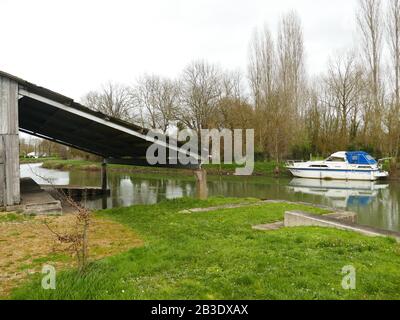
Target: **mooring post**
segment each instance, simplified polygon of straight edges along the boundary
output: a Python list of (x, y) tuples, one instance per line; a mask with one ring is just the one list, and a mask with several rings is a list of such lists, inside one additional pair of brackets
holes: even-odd
[(108, 203), (107, 205), (108, 198), (106, 194), (103, 194), (102, 197), (102, 209), (107, 209), (108, 207)]
[(18, 85), (14, 80), (0, 76), (0, 207), (6, 207), (20, 204), (20, 180), (19, 157), (19, 135), (18, 112)]
[(107, 162), (105, 158), (104, 158), (102, 163), (101, 170), (101, 176), (102, 190), (103, 194), (107, 194)]
[(194, 174), (196, 178), (196, 186), (197, 198), (201, 200), (206, 200), (208, 197), (207, 178), (207, 174), (206, 170), (200, 168), (200, 169), (194, 171)]

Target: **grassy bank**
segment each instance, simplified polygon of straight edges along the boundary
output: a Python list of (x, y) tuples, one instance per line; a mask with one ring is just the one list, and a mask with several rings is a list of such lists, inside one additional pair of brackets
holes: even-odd
[(20, 158), (20, 164), (26, 164), (39, 163), (47, 161), (50, 161), (59, 160), (58, 158), (54, 157), (48, 157), (44, 158)]
[[(296, 228), (265, 232), (252, 230), (251, 225), (280, 221), (286, 210), (299, 209), (318, 214), (326, 213), (322, 209), (290, 204), (271, 204), (251, 205), (238, 209), (227, 209), (198, 213), (187, 213), (183, 209), (214, 206), (219, 204), (243, 202), (243, 199), (214, 198), (206, 201), (183, 199), (168, 201), (155, 205), (114, 209), (98, 212), (98, 216), (113, 220), (133, 230), (144, 242), (144, 246), (132, 249), (124, 253), (93, 263), (84, 277), (78, 277), (74, 271), (57, 273), (57, 289), (45, 291), (40, 288), (40, 277), (36, 277), (29, 283), (13, 292), (12, 298), (27, 299), (367, 299), (400, 298), (400, 246), (390, 239), (382, 238), (369, 238), (350, 232), (320, 228)], [(344, 290), (341, 285), (342, 278), (341, 269), (348, 265), (355, 266), (357, 273), (357, 290)]]
[[(253, 175), (258, 176), (276, 176), (277, 174), (275, 172), (276, 168), (279, 168), (279, 175), (287, 175), (284, 163), (279, 163), (272, 161), (257, 161), (254, 165)], [(218, 165), (210, 164), (208, 165), (204, 165), (204, 168), (207, 170), (208, 174), (215, 175), (230, 175), (234, 174), (236, 168), (240, 167), (235, 164), (224, 164)]]
[[(107, 167), (109, 171), (126, 173), (147, 174), (153, 174), (176, 175), (181, 175), (192, 176), (193, 174), (191, 170), (175, 169), (165, 168), (147, 167), (120, 165), (109, 164)], [(44, 161), (42, 167), (47, 169), (68, 170), (96, 171), (101, 171), (101, 163), (92, 161), (80, 160), (50, 160), (48, 161)]]
[[(76, 170), (97, 171), (101, 170), (101, 163), (82, 160), (43, 160), (43, 167), (48, 169), (69, 170)], [(131, 173), (157, 173), (171, 175), (193, 175), (192, 170), (178, 169), (170, 169), (150, 167), (129, 166), (123, 165), (115, 165), (111, 164), (107, 167), (112, 171)], [(216, 165), (211, 164), (207, 165), (203, 165), (209, 175), (233, 175), (238, 166), (234, 164), (228, 164)], [(277, 166), (276, 162), (255, 162), (253, 175), (258, 176), (275, 176), (275, 169)], [(287, 174), (283, 163), (277, 165), (280, 169), (280, 173), (283, 177)]]

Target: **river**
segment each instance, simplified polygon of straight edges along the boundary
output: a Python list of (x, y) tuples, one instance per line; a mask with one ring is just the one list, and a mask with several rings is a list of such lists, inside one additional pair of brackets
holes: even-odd
[[(302, 179), (255, 177), (212, 177), (208, 176), (208, 188), (210, 196), (243, 197), (254, 197), (264, 199), (272, 199), (298, 201), (325, 205), (358, 213), (358, 223), (400, 232), (400, 183), (387, 181), (379, 182), (355, 181), (329, 181)], [(153, 175), (149, 176), (123, 173), (108, 171), (108, 183), (112, 194), (106, 199), (99, 198), (85, 200), (85, 205), (92, 209), (110, 208), (140, 204), (153, 204), (165, 199), (170, 199), (182, 197), (196, 197), (196, 182), (187, 177), (163, 176)], [(21, 177), (32, 177), (38, 184), (49, 184), (49, 178), (52, 184), (59, 185), (90, 186), (100, 186), (100, 173), (89, 171), (68, 171), (52, 170), (41, 168), (41, 164), (31, 164), (29, 165), (21, 165)]]

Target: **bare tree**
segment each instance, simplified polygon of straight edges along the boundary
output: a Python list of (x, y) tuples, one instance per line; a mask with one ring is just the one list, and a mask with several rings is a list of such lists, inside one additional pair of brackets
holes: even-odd
[(280, 151), (275, 157), (280, 160), (284, 155), (288, 153), (293, 144), (302, 143), (303, 138), (304, 124), (302, 120), (304, 113), (303, 109), (306, 101), (306, 91), (304, 61), (305, 60), (303, 34), (301, 20), (295, 11), (290, 11), (282, 17), (278, 27), (277, 50), (278, 80), (277, 78), (278, 88), (278, 97), (279, 109), (274, 113), (282, 115), (277, 123), (273, 122), (273, 126), (280, 126), (278, 131), (280, 136), (284, 133), (287, 137), (279, 139), (279, 150), (277, 146), (276, 149)]
[(221, 72), (219, 68), (204, 61), (197, 61), (190, 64), (184, 71), (180, 81), (181, 92), (180, 107), (178, 113), (179, 120), (189, 128), (195, 130), (196, 130), (199, 135), (201, 129), (208, 128), (213, 121), (222, 92), (221, 85)]
[(268, 132), (269, 128), (267, 124), (268, 120), (267, 110), (268, 100), (274, 96), (276, 88), (276, 59), (275, 44), (271, 34), (267, 25), (265, 24), (262, 30), (255, 30), (249, 48), (249, 53), (248, 76), (256, 115), (254, 119), (254, 125), (256, 136), (256, 141), (258, 141), (258, 145), (257, 149), (265, 152), (266, 145), (265, 143), (268, 138)]
[(388, 8), (386, 18), (387, 23), (386, 24), (388, 37), (387, 37), (389, 48), (391, 60), (391, 64), (394, 75), (394, 96), (395, 104), (398, 105), (400, 104), (400, 0), (389, 0)]
[(357, 20), (359, 28), (361, 32), (364, 57), (370, 71), (372, 92), (375, 104), (379, 103), (379, 98), (381, 86), (380, 72), (381, 66), (382, 44), (382, 35), (383, 27), (382, 23), (381, 0), (359, 0), (359, 11), (357, 14)]
[(302, 84), (304, 73), (304, 42), (301, 21), (296, 12), (292, 11), (283, 16), (279, 25), (277, 49), (278, 58), (279, 78), (284, 93), (292, 98), (294, 104), (298, 103), (299, 90)]
[(288, 153), (296, 137), (300, 138), (301, 122), (300, 106), (305, 97), (304, 72), (304, 56), (303, 33), (300, 19), (296, 13), (292, 11), (283, 16), (279, 24), (276, 45), (266, 25), (261, 31), (255, 30), (250, 46), (248, 73), (255, 111), (254, 122), (258, 144), (258, 149), (278, 161)]
[(221, 82), (221, 97), (217, 106), (217, 113), (213, 124), (217, 128), (222, 129), (227, 128), (231, 129), (242, 128), (254, 128), (253, 123), (253, 115), (254, 115), (252, 107), (247, 101), (247, 99), (244, 93), (244, 84), (242, 75), (240, 71), (226, 71), (222, 73)]
[(393, 70), (393, 92), (386, 120), (388, 129), (388, 138), (389, 150), (392, 155), (397, 158), (398, 156), (400, 140), (400, 0), (389, 0), (386, 17), (387, 37), (388, 44), (390, 55), (390, 70)]
[[(354, 130), (357, 126), (359, 106), (363, 88), (363, 74), (361, 69), (357, 62), (355, 52), (350, 52), (342, 56), (338, 56), (330, 61), (329, 65), (328, 74), (325, 78), (325, 82), (328, 91), (331, 98), (329, 103), (334, 103), (328, 107), (333, 107), (339, 120), (340, 126), (340, 132), (342, 147), (346, 147), (349, 142), (349, 138), (355, 138)], [(351, 120), (351, 130), (348, 124)]]
[(228, 97), (233, 99), (243, 101), (241, 100), (246, 99), (244, 93), (244, 89), (245, 85), (243, 81), (243, 73), (239, 70), (232, 71), (226, 70), (221, 75), (221, 93), (222, 97)]
[(177, 83), (172, 80), (153, 75), (153, 76), (146, 75), (139, 79), (132, 92), (133, 100), (136, 108), (142, 110), (144, 120), (144, 124), (146, 124), (153, 129), (160, 129), (165, 133), (175, 119), (179, 100), (179, 91)]
[(377, 150), (382, 150), (383, 138), (382, 119), (384, 111), (383, 94), (381, 75), (382, 39), (383, 28), (382, 19), (382, 8), (380, 0), (359, 0), (359, 10), (357, 14), (357, 19), (362, 41), (363, 56), (367, 70), (368, 81), (367, 92), (367, 98), (364, 104), (364, 112), (363, 119), (364, 123), (363, 134), (364, 144), (375, 145)]
[(255, 29), (252, 40), (250, 44), (249, 55), (248, 74), (254, 102), (256, 108), (259, 108), (264, 103), (267, 96), (273, 92), (273, 86), (274, 88), (276, 66), (274, 42), (267, 25), (260, 31)]
[(135, 117), (132, 106), (132, 102), (130, 92), (128, 87), (120, 84), (115, 84), (110, 82), (104, 85), (100, 91), (93, 91), (88, 93), (83, 99), (83, 103), (89, 108), (93, 110), (101, 112), (109, 116), (120, 119), (128, 121), (132, 121)]

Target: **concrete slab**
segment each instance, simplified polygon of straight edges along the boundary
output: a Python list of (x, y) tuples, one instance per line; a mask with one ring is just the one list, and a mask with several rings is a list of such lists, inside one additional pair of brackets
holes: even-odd
[(26, 213), (43, 214), (58, 214), (62, 213), (62, 209), (61, 202), (50, 195), (49, 193), (42, 189), (40, 187), (33, 179), (29, 178), (23, 178), (20, 183), (21, 189), (21, 204), (20, 209)]
[(287, 227), (312, 226), (324, 227), (328, 227), (356, 232), (368, 236), (372, 236), (391, 237), (395, 238), (400, 243), (400, 232), (389, 231), (371, 227), (367, 226), (360, 225), (335, 218), (331, 216), (319, 216), (300, 211), (285, 211), (284, 226)]
[(212, 207), (200, 208), (196, 208), (188, 209), (180, 211), (180, 213), (201, 213), (220, 210), (227, 209), (234, 209), (244, 207), (257, 206), (261, 206), (267, 204), (285, 204), (304, 205), (317, 208), (328, 210), (337, 213), (337, 209), (331, 207), (320, 205), (303, 202), (294, 202), (283, 200), (261, 200), (263, 201), (251, 202), (247, 202), (236, 204), (221, 205)]
[(235, 209), (244, 207), (255, 206), (262, 204), (262, 202), (245, 202), (247, 203), (232, 204), (216, 206), (203, 208), (195, 208), (183, 210), (178, 213), (202, 213), (220, 210), (229, 209)]
[(356, 223), (357, 215), (355, 212), (345, 211), (339, 211), (341, 212), (336, 212), (324, 215), (322, 216), (332, 218), (341, 221), (351, 223)]

